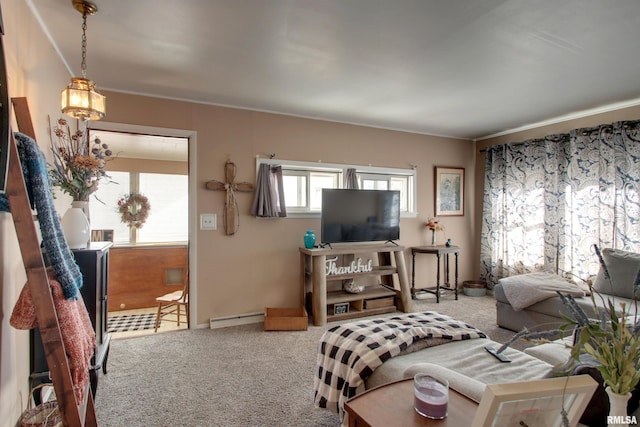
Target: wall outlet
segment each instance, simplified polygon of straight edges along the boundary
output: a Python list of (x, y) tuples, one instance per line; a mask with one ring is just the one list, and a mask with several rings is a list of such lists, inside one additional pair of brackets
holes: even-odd
[(200, 215), (200, 229), (203, 230), (216, 230), (217, 228), (217, 215), (215, 214), (204, 214), (204, 213)]

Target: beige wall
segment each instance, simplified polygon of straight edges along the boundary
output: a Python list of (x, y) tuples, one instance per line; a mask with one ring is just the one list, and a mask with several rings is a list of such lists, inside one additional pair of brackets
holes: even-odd
[[(476, 198), (474, 201), (475, 209), (475, 214), (473, 220), (475, 224), (475, 252), (479, 257), (480, 243), (480, 229), (482, 214), (482, 202), (484, 182), (484, 164), (485, 158), (483, 150), (490, 146), (515, 142), (520, 142), (559, 133), (566, 133), (574, 129), (596, 126), (620, 121), (640, 119), (640, 106), (636, 106), (565, 121), (505, 135), (476, 142), (476, 158), (474, 182)], [(477, 262), (475, 274), (479, 276), (479, 262)]]
[(150, 173), (175, 174), (179, 174), (183, 175), (188, 174), (188, 166), (187, 162), (179, 161), (151, 160), (119, 157), (108, 161), (105, 168), (108, 171), (126, 171)]
[[(219, 229), (215, 231), (195, 231), (191, 239), (196, 259), (190, 266), (196, 266), (196, 287), (197, 325), (207, 325), (210, 318), (234, 317), (264, 312), (265, 307), (298, 306), (301, 296), (298, 248), (306, 229), (319, 230), (319, 218), (256, 219), (249, 215), (252, 194), (236, 193), (240, 212), (240, 229), (234, 236), (226, 236), (222, 228), (225, 193), (208, 191), (204, 186), (206, 181), (224, 179), (224, 162), (229, 158), (237, 164), (237, 181), (255, 182), (257, 156), (265, 157), (274, 152), (277, 159), (404, 168), (417, 166), (418, 217), (402, 219), (400, 244), (408, 247), (427, 243), (427, 234), (423, 224), (427, 217), (433, 216), (433, 171), (435, 165), (463, 167), (468, 171), (465, 217), (442, 217), (441, 222), (446, 226), (446, 236), (462, 247), (460, 267), (460, 281), (473, 278), (472, 228), (470, 219), (473, 215), (473, 190), (474, 146), (472, 142), (369, 128), (248, 111), (137, 96), (112, 92), (107, 94), (109, 104), (108, 123), (189, 130), (196, 134), (196, 146), (191, 173), (195, 173), (195, 184), (190, 196), (195, 199), (195, 211), (191, 217), (195, 221), (201, 212), (218, 214)], [(433, 284), (435, 279), (435, 257), (422, 256), (418, 259), (417, 278), (419, 285)]]

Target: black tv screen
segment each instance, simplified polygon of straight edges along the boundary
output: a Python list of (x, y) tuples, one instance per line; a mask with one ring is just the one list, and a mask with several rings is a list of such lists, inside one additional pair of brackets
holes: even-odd
[(400, 192), (387, 190), (322, 189), (321, 240), (323, 244), (346, 242), (389, 241), (400, 239)]

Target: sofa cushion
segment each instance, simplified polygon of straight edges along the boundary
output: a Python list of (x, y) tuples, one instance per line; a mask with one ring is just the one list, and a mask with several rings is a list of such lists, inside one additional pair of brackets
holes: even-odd
[(536, 272), (511, 276), (503, 278), (498, 281), (507, 300), (516, 311), (524, 309), (529, 306), (536, 303), (550, 298), (557, 297), (557, 292), (561, 292), (565, 294), (570, 294), (576, 297), (583, 297), (585, 294), (577, 285), (564, 279), (560, 276), (549, 272)]
[[(592, 301), (591, 296), (579, 297), (574, 299), (581, 307), (589, 317), (596, 317), (593, 306), (594, 300), (597, 308), (606, 308), (610, 299), (618, 311), (621, 303), (625, 303), (629, 307), (632, 302), (631, 298), (611, 297), (604, 295), (594, 295)], [(571, 316), (570, 312), (559, 297), (552, 297), (536, 303), (527, 307), (525, 311), (540, 313), (549, 316), (556, 317), (563, 323), (562, 315), (567, 316)], [(494, 296), (497, 301), (504, 303), (509, 304), (501, 284), (494, 286)], [(526, 325), (521, 325), (517, 330), (521, 330)]]
[(632, 299), (634, 291), (633, 286), (640, 269), (640, 254), (616, 249), (606, 248), (602, 250), (602, 256), (612, 281), (605, 279), (603, 267), (601, 267), (593, 287), (598, 293), (623, 297), (624, 298)]

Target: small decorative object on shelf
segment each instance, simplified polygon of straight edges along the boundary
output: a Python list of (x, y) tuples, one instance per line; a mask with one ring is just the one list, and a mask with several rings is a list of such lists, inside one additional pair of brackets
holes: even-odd
[(360, 293), (364, 290), (365, 286), (361, 284), (356, 284), (353, 279), (348, 279), (343, 285), (343, 289), (345, 292), (355, 294)]
[(147, 197), (139, 193), (132, 192), (119, 199), (117, 203), (118, 211), (121, 216), (121, 222), (126, 224), (130, 227), (141, 228), (148, 217), (151, 206)]
[(343, 302), (345, 303), (336, 303), (334, 306), (334, 314), (343, 314), (348, 313), (349, 309), (349, 303), (347, 302)]
[(447, 242), (445, 244), (446, 247), (450, 247), (452, 246), (452, 242), (451, 239), (447, 239)]
[(316, 240), (316, 236), (315, 235), (314, 230), (307, 230), (305, 235), (304, 236), (304, 240), (305, 248), (309, 249), (314, 248)]

